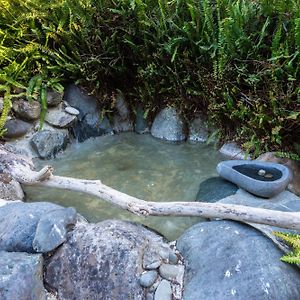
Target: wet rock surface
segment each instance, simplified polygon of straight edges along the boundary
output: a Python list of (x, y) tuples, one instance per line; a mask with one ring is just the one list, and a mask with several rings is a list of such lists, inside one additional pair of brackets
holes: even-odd
[(204, 299), (210, 300), (243, 299), (288, 299), (295, 300), (300, 298), (300, 292), (299, 288), (300, 282), (299, 270), (297, 268), (280, 261), (280, 258), (283, 254), (272, 242), (257, 230), (246, 225), (231, 221), (213, 221), (200, 223), (195, 225), (189, 229), (178, 239), (177, 247), (184, 257), (186, 269), (185, 268), (184, 288), (183, 299), (188, 300), (199, 299), (199, 295)]
[(181, 141), (185, 140), (186, 136), (184, 132), (185, 130), (184, 122), (174, 108), (166, 108), (161, 111), (158, 114), (154, 120), (154, 121), (151, 128), (151, 133), (154, 137), (171, 141)]
[(4, 129), (6, 129), (6, 132), (5, 132), (3, 137), (6, 139), (15, 139), (24, 136), (32, 127), (33, 126), (29, 123), (18, 119), (9, 119), (11, 120), (7, 120), (5, 124)]
[(67, 132), (61, 131), (44, 130), (39, 132), (38, 132), (33, 136), (31, 140), (31, 144), (34, 149), (38, 154), (40, 158), (47, 159), (48, 159), (55, 156), (58, 152), (64, 150), (69, 140)]
[[(41, 251), (53, 250), (49, 245), (57, 245), (65, 239), (65, 237), (55, 235), (51, 235), (51, 231), (56, 228), (60, 229), (63, 236), (63, 227), (68, 230), (68, 224), (73, 224), (73, 219), (70, 218), (68, 209), (62, 208), (61, 206), (46, 202), (28, 203), (17, 202), (5, 205), (0, 208), (0, 250), (16, 252), (25, 252), (32, 253), (36, 252), (33, 246), (33, 241), (40, 241), (35, 245), (40, 245), (47, 235), (50, 240), (36, 250)], [(37, 226), (38, 228), (38, 234), (36, 237)], [(41, 219), (41, 225), (39, 223)]]
[(236, 192), (239, 188), (234, 184), (220, 177), (212, 177), (208, 179), (199, 184), (199, 191), (196, 197), (196, 201), (203, 202), (210, 202), (212, 203), (229, 196), (235, 194)]
[(43, 284), (43, 259), (41, 255), (35, 254), (20, 253), (0, 251), (0, 299), (3, 300), (46, 300), (46, 295)]
[(79, 113), (77, 117), (77, 121), (74, 125), (72, 130), (75, 137), (80, 143), (91, 137), (95, 137), (107, 134), (113, 134), (113, 129), (109, 121), (106, 117), (101, 118), (100, 111), (97, 102), (95, 98), (87, 95), (78, 87), (74, 85), (70, 85), (65, 89), (64, 99), (68, 104), (73, 107), (79, 111)]
[(100, 119), (99, 113), (95, 113), (93, 114), (87, 114), (82, 120), (77, 122), (74, 126), (73, 129), (75, 137), (80, 142), (82, 142), (87, 139), (91, 137), (95, 137), (103, 135), (112, 134), (113, 134), (113, 129), (107, 117)]
[(141, 261), (145, 244), (149, 243), (153, 240), (161, 239), (159, 236), (139, 225), (135, 225), (131, 223), (119, 221), (105, 221), (95, 224), (77, 224), (69, 237), (67, 242), (63, 244), (47, 262), (46, 266), (45, 279), (47, 284), (52, 290), (57, 291), (59, 299), (108, 299), (144, 299), (146, 294), (145, 290), (139, 283), (139, 276), (142, 272)]

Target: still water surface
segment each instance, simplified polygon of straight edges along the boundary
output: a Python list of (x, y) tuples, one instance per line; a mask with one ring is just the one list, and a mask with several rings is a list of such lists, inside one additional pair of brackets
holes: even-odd
[[(124, 133), (119, 135), (105, 136), (87, 140), (83, 143), (74, 143), (60, 156), (50, 161), (35, 161), (36, 166), (40, 167), (47, 164), (52, 164), (57, 175), (88, 179), (99, 179), (105, 184), (127, 194), (149, 201), (194, 201), (198, 191), (199, 184), (206, 179), (216, 175), (216, 165), (222, 159), (213, 147), (204, 144), (180, 143), (173, 143), (156, 139), (149, 135), (139, 135), (132, 133)], [(65, 206), (72, 206), (92, 223), (108, 219), (119, 219), (139, 222), (161, 233), (169, 240), (174, 240), (186, 229), (200, 220), (200, 218), (194, 217), (139, 217), (132, 214), (92, 196), (80, 193), (46, 188), (26, 187), (27, 201), (50, 201)]]

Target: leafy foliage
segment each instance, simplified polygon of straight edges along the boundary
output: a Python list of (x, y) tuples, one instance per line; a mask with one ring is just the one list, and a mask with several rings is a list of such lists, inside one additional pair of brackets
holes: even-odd
[[(197, 112), (207, 113), (210, 119), (221, 131), (224, 137), (234, 137), (244, 144), (245, 149), (257, 156), (261, 151), (274, 150), (293, 153), (292, 142), (299, 140), (300, 96), (299, 76), (300, 48), (300, 19), (299, 0), (201, 0), (116, 0), (55, 0), (48, 2), (40, 0), (0, 0), (0, 84), (11, 87), (13, 93), (16, 87), (24, 88), (30, 86), (30, 79), (39, 76), (41, 85), (31, 93), (31, 88), (27, 89), (28, 100), (34, 97), (42, 102), (41, 91), (48, 87), (62, 89), (61, 83), (72, 80), (90, 87), (93, 91), (120, 89), (129, 96), (132, 106), (141, 101), (150, 113), (166, 105), (176, 106), (188, 119)], [(109, 111), (111, 103), (103, 96), (103, 108)]]
[(294, 249), (289, 253), (281, 258), (282, 261), (293, 264), (300, 264), (300, 236), (299, 234), (295, 234), (278, 232), (273, 232), (275, 233), (273, 234), (281, 239), (286, 243)]

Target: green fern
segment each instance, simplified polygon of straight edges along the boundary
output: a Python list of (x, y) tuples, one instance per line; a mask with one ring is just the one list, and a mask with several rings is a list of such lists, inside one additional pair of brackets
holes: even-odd
[(11, 93), (10, 95), (11, 90), (9, 86), (0, 86), (0, 90), (4, 90), (5, 91), (3, 101), (3, 107), (2, 112), (0, 118), (0, 137), (2, 137), (6, 130), (4, 128), (7, 118), (11, 108)]
[(273, 232), (273, 234), (281, 239), (288, 245), (292, 247), (293, 249), (291, 252), (281, 258), (282, 261), (293, 264), (300, 264), (300, 236), (299, 234), (295, 234), (278, 232)]

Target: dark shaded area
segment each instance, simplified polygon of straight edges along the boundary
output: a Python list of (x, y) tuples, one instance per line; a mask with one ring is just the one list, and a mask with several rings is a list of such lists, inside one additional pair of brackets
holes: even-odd
[(238, 187), (234, 184), (220, 177), (212, 177), (200, 183), (199, 188), (199, 190), (196, 197), (196, 201), (203, 202), (208, 202), (213, 203), (219, 200), (235, 194), (238, 189)]
[[(251, 164), (252, 165), (246, 164), (243, 165), (233, 166), (233, 169), (244, 175), (257, 180), (264, 181), (274, 181), (280, 179), (282, 176), (282, 172), (279, 170), (275, 168), (271, 167), (263, 167), (259, 165)], [(265, 174), (264, 175), (260, 175), (258, 174), (260, 170), (264, 170)]]

